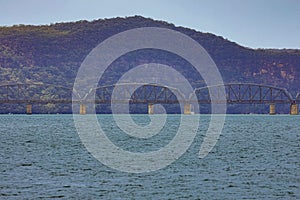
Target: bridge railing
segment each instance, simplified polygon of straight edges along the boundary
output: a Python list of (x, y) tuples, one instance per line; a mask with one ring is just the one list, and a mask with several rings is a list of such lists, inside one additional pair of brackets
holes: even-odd
[(0, 84), (0, 103), (56, 103), (72, 103), (72, 97), (73, 89), (71, 88), (49, 84), (37, 83), (11, 83), (7, 84)]
[[(72, 103), (72, 95), (77, 97), (78, 102), (94, 100), (96, 104), (107, 103), (122, 103), (126, 102), (135, 103), (176, 103), (187, 100), (182, 93), (178, 89), (166, 86), (162, 86), (157, 84), (129, 83), (111, 85), (103, 86), (92, 89), (91, 88), (89, 93), (82, 97), (78, 96), (77, 92), (70, 88), (67, 87), (40, 83), (11, 83), (7, 84), (0, 84), (0, 103), (24, 103), (28, 102), (45, 103)], [(296, 99), (293, 99), (290, 93), (286, 89), (270, 86), (255, 84), (233, 83), (231, 84), (219, 85), (207, 87), (196, 88), (192, 95), (196, 95), (198, 103), (217, 103), (245, 103), (249, 104), (258, 103), (283, 103), (300, 102), (300, 93), (298, 93)], [(226, 102), (221, 102), (220, 98), (224, 91), (225, 87)], [(95, 99), (93, 99), (93, 95), (95, 95)]]
[[(258, 84), (240, 83), (233, 83), (231, 84), (219, 85), (207, 87), (196, 88), (194, 91), (194, 95), (196, 95), (199, 103), (227, 103), (231, 104), (235, 103), (242, 104), (254, 104), (277, 103), (290, 103), (294, 101), (290, 93), (285, 89), (277, 87), (262, 85)], [(226, 102), (217, 101), (225, 88), (226, 95)]]
[(184, 96), (178, 89), (170, 87), (160, 85), (156, 84), (131, 83), (125, 83), (123, 84), (117, 84), (105, 86), (101, 86), (94, 89), (85, 97), (84, 101), (88, 102), (94, 99), (92, 95), (95, 95), (95, 104), (108, 103), (155, 103), (166, 103), (170, 104), (177, 103), (185, 100)]

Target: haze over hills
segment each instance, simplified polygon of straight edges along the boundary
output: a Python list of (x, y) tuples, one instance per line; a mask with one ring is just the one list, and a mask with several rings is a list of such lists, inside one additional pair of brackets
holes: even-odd
[[(7, 82), (41, 82), (62, 85), (72, 87), (78, 69), (81, 63), (91, 50), (108, 37), (120, 32), (134, 28), (147, 27), (163, 27), (179, 31), (189, 36), (201, 44), (209, 53), (217, 65), (225, 83), (240, 82), (244, 83), (249, 82), (276, 86), (285, 88), (290, 91), (293, 96), (300, 91), (300, 49), (254, 49), (243, 47), (235, 43), (218, 36), (208, 33), (204, 33), (186, 28), (182, 27), (178, 27), (169, 23), (139, 16), (132, 17), (105, 19), (101, 19), (89, 22), (87, 21), (81, 21), (66, 23), (60, 23), (40, 26), (20, 25), (9, 27), (0, 27), (0, 83)], [(146, 49), (130, 53), (116, 60), (108, 71), (105, 79), (101, 80), (104, 83), (115, 83), (121, 75), (129, 69), (140, 64), (154, 62), (165, 64), (172, 66), (184, 75), (186, 75), (194, 87), (204, 86), (204, 83), (199, 76), (193, 75), (191, 66), (184, 60), (173, 54), (156, 50)]]

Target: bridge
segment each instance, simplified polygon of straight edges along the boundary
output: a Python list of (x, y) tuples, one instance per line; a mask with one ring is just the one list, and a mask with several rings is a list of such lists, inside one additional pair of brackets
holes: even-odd
[[(26, 114), (32, 114), (32, 104), (80, 104), (79, 114), (86, 114), (86, 105), (91, 103), (100, 104), (121, 104), (125, 103), (138, 104), (148, 104), (148, 114), (154, 114), (154, 104), (173, 104), (184, 103), (184, 114), (192, 114), (191, 109), (193, 104), (225, 104), (266, 104), (270, 105), (270, 114), (276, 114), (275, 104), (290, 104), (290, 114), (294, 115), (298, 114), (298, 104), (300, 104), (300, 93), (298, 93), (294, 99), (287, 89), (265, 85), (248, 83), (232, 83), (228, 84), (197, 88), (189, 95), (182, 93), (179, 89), (155, 84), (127, 83), (102, 86), (95, 88), (91, 88), (87, 94), (79, 94), (75, 89), (57, 85), (38, 83), (4, 83), (0, 85), (0, 104), (26, 104)], [(222, 94), (226, 98), (220, 98)]]

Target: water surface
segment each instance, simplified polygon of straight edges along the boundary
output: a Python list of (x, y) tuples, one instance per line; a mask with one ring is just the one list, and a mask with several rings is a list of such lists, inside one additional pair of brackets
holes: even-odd
[[(206, 130), (209, 116), (201, 116), (201, 122), (196, 138), (186, 153), (177, 161), (163, 169), (149, 173), (133, 174), (116, 171), (98, 162), (85, 148), (81, 142), (74, 126), (72, 115), (0, 115), (0, 138), (1, 142), (0, 155), (0, 199), (72, 198), (79, 199), (235, 199), (300, 199), (300, 116), (278, 115), (274, 116), (262, 115), (227, 115), (223, 131), (216, 146), (210, 154), (203, 159), (198, 159), (198, 152)], [(167, 144), (174, 136), (178, 127), (180, 115), (169, 115), (165, 126), (160, 133), (148, 140), (135, 139), (125, 134), (116, 126), (111, 115), (99, 115), (98, 119), (110, 139), (117, 145), (127, 150), (141, 152), (157, 150)], [(148, 115), (133, 115), (134, 120), (141, 125), (149, 123)]]

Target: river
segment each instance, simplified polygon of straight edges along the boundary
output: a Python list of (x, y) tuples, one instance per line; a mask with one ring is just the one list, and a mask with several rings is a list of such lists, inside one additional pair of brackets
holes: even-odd
[[(201, 116), (201, 122), (196, 137), (186, 153), (177, 160), (163, 169), (146, 173), (127, 173), (112, 169), (95, 159), (86, 149), (82, 143), (76, 131), (72, 115), (0, 115), (0, 199), (36, 199), (40, 198), (67, 199), (300, 199), (300, 116), (278, 115), (273, 116), (265, 115), (227, 115), (222, 133), (216, 145), (210, 153), (202, 159), (198, 158), (198, 153), (206, 131), (209, 116), (205, 115)], [(121, 131), (113, 121), (112, 115), (98, 115), (99, 121), (107, 132), (108, 137), (116, 144), (127, 150), (144, 152), (157, 149), (162, 147), (170, 141), (178, 128), (177, 122), (181, 115), (169, 115), (162, 133), (148, 140), (146, 144), (139, 144), (140, 140), (131, 139)], [(145, 115), (133, 115), (133, 119), (139, 124), (149, 124), (149, 117)]]

